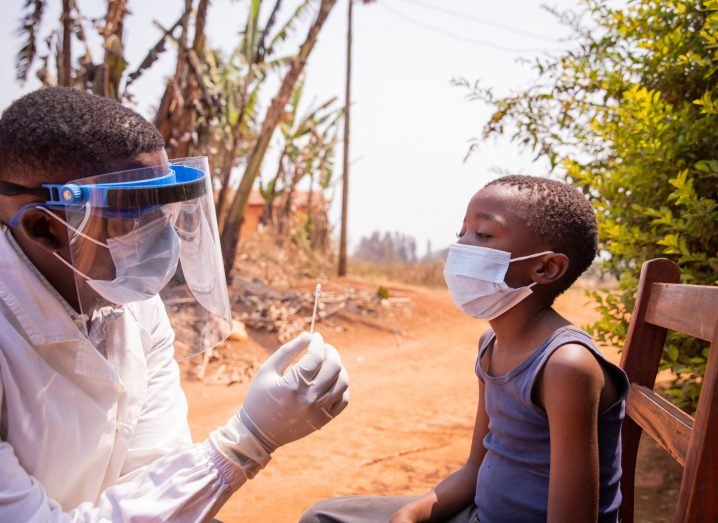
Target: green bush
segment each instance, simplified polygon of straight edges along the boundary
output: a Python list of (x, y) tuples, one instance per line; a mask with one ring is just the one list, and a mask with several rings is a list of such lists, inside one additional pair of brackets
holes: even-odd
[[(572, 50), (559, 56), (537, 59), (535, 65), (538, 77), (532, 86), (509, 96), (498, 97), (480, 85), (457, 80), (471, 90), (470, 97), (490, 103), (496, 110), (483, 129), (484, 138), (493, 134), (505, 134), (549, 160), (554, 171), (579, 187), (593, 200), (599, 221), (602, 248), (607, 255), (602, 267), (620, 280), (617, 292), (592, 294), (599, 303), (602, 319), (592, 326), (594, 335), (603, 342), (620, 345), (625, 337), (642, 261), (664, 256), (680, 264), (683, 282), (694, 284), (716, 284), (718, 279), (718, 13), (718, 0), (703, 2), (687, 0), (636, 0), (616, 9), (598, 0), (583, 1), (584, 13), (577, 17), (568, 13), (554, 13), (574, 29), (576, 44)], [(671, 335), (661, 366), (672, 369), (678, 378), (667, 392), (679, 404), (688, 408), (695, 405), (707, 354), (706, 344), (678, 335)]]

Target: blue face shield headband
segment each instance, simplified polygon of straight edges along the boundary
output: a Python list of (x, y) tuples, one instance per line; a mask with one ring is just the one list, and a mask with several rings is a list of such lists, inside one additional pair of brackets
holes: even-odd
[(91, 319), (95, 311), (107, 305), (130, 305), (161, 297), (173, 321), (179, 317), (181, 322), (175, 338), (175, 353), (179, 360), (194, 355), (223, 341), (231, 331), (231, 315), (215, 215), (214, 198), (207, 159), (200, 157), (171, 161), (168, 165), (143, 168), (85, 178), (62, 184), (49, 184), (32, 188), (0, 181), (0, 195), (32, 195), (38, 199), (21, 207), (9, 223), (12, 228), (21, 225), (23, 213), (32, 208), (40, 208), (51, 218), (65, 225), (69, 242), (66, 250), (51, 253), (74, 271), (80, 313)]
[[(35, 203), (24, 206), (12, 219), (10, 225), (19, 224), (22, 213), (29, 207), (38, 207), (46, 211), (48, 215), (66, 225), (72, 233), (71, 243), (82, 238), (108, 250), (114, 265), (115, 277), (110, 280), (93, 278), (62, 257), (58, 252), (53, 252), (54, 256), (79, 276), (100, 296), (116, 306), (149, 299), (160, 292), (175, 273), (180, 255), (180, 239), (173, 227), (172, 216), (179, 201), (195, 201), (205, 192), (204, 171), (177, 165), (156, 177), (122, 182), (50, 184), (43, 185), (50, 199), (39, 205)], [(94, 215), (115, 220), (131, 220), (131, 225), (123, 227), (125, 233), (100, 241), (84, 233), (83, 229), (90, 212)], [(70, 206), (83, 208), (84, 218), (79, 227), (75, 227), (48, 209), (66, 208)], [(154, 169), (148, 172), (141, 171), (144, 175), (152, 173)]]
[(112, 182), (84, 183), (80, 181), (63, 184), (44, 184), (40, 187), (30, 188), (8, 182), (0, 182), (0, 194), (11, 196), (22, 194), (29, 194), (45, 198), (44, 202), (32, 202), (21, 207), (8, 223), (12, 227), (18, 227), (22, 215), (27, 209), (41, 205), (49, 209), (63, 210), (69, 207), (78, 208), (82, 206), (90, 205), (95, 213), (112, 219), (136, 219), (146, 213), (166, 204), (187, 201), (199, 198), (207, 193), (206, 173), (199, 169), (180, 165), (173, 165), (163, 169), (164, 173), (154, 177), (145, 177), (136, 180)]

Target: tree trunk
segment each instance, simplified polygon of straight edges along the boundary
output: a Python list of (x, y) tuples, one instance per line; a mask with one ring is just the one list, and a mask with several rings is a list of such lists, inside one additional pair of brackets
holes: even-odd
[(155, 118), (155, 125), (159, 130), (164, 140), (167, 151), (170, 158), (177, 157), (176, 150), (182, 137), (182, 132), (179, 123), (186, 105), (183, 90), (188, 65), (187, 52), (187, 45), (190, 19), (192, 11), (192, 0), (185, 0), (183, 15), (181, 22), (181, 32), (178, 45), (176, 69), (173, 77), (169, 79)]
[(277, 172), (271, 186), (271, 192), (265, 200), (265, 207), (263, 213), (263, 218), (267, 226), (270, 227), (274, 226), (274, 203), (278, 193), (277, 188), (279, 182), (284, 180), (285, 176), (284, 165), (284, 159), (285, 153), (283, 151), (279, 159)]
[(72, 29), (71, 4), (71, 0), (62, 0), (62, 11), (61, 18), (63, 31), (62, 34), (62, 52), (61, 50), (62, 57), (60, 69), (58, 77), (59, 85), (68, 87), (72, 85), (72, 55), (71, 51)]
[(314, 184), (315, 172), (313, 168), (308, 175), (310, 175), (309, 186), (306, 202), (306, 212), (307, 216), (306, 227), (306, 231), (307, 235), (310, 245), (312, 245), (313, 239), (313, 194), (313, 188)]
[(231, 283), (231, 271), (234, 264), (243, 216), (254, 182), (259, 174), (263, 159), (270, 143), (273, 133), (280, 122), (284, 117), (285, 107), (316, 43), (317, 37), (337, 0), (322, 0), (317, 17), (310, 28), (307, 36), (294, 59), (289, 70), (283, 79), (279, 90), (268, 109), (261, 129), (247, 163), (247, 167), (241, 181), (228, 215), (221, 239), (227, 281)]
[(205, 45), (205, 31), (207, 12), (210, 0), (200, 0), (197, 9), (195, 20), (195, 28), (194, 39), (192, 48), (201, 60), (203, 58)]
[(237, 154), (239, 143), (242, 138), (241, 126), (246, 114), (246, 108), (248, 103), (247, 96), (247, 85), (244, 85), (240, 101), (241, 105), (239, 109), (237, 119), (232, 127), (230, 147), (226, 154), (222, 167), (221, 180), (221, 185), (216, 208), (216, 212), (220, 234), (223, 233), (226, 214), (225, 209), (230, 184), (231, 174)]
[[(294, 166), (294, 171), (291, 177), (288, 189), (286, 191), (286, 198), (284, 202), (284, 208), (283, 213), (280, 219), (278, 231), (279, 233), (280, 241), (282, 241), (286, 233), (291, 229), (292, 211), (295, 190), (298, 183), (304, 175), (304, 170), (300, 164)], [(297, 161), (302, 162), (301, 158)]]
[[(194, 20), (194, 34), (192, 46), (187, 46), (188, 40), (185, 36), (183, 40), (186, 46), (182, 55), (186, 61), (181, 86), (184, 104), (175, 129), (176, 143), (173, 143), (171, 157), (179, 158), (193, 156), (200, 146), (199, 138), (203, 130), (202, 124), (198, 121), (203, 114), (200, 108), (204, 105), (201, 100), (201, 81), (205, 44), (205, 29), (207, 12), (210, 0), (199, 0)], [(190, 0), (189, 4), (190, 10), (192, 2)]]
[(347, 272), (347, 232), (348, 210), (349, 182), (349, 156), (350, 134), (351, 78), (352, 38), (352, 22), (353, 0), (348, 0), (348, 13), (346, 75), (345, 99), (343, 150), (342, 196), (341, 230), (340, 235), (339, 257), (338, 264), (338, 276), (345, 276)]
[(225, 207), (228, 194), (231, 174), (236, 153), (236, 147), (234, 144), (234, 140), (232, 137), (232, 143), (229, 149), (225, 151), (223, 159), (221, 175), (221, 185), (215, 208), (219, 232), (221, 233), (224, 227)]
[(101, 92), (102, 96), (116, 100), (119, 98), (119, 86), (126, 64), (123, 51), (123, 27), (124, 19), (127, 13), (126, 0), (109, 0), (105, 21), (105, 25), (101, 32), (104, 39), (104, 57), (102, 69), (102, 87)]

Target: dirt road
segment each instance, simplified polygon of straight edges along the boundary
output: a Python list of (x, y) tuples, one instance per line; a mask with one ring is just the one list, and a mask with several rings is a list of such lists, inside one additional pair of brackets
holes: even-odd
[[(359, 494), (389, 495), (419, 494), (462, 464), (468, 452), (476, 403), (477, 380), (473, 371), (478, 337), (488, 325), (464, 316), (457, 311), (445, 290), (409, 289), (415, 308), (411, 316), (397, 319), (403, 335), (398, 341), (391, 331), (357, 323), (345, 332), (324, 331), (325, 339), (339, 348), (350, 375), (352, 398), (348, 409), (321, 431), (276, 452), (272, 461), (259, 476), (244, 486), (219, 513), (218, 518), (226, 522), (293, 522), (314, 501), (332, 496)], [(247, 385), (217, 386), (188, 381), (185, 386), (190, 403), (190, 423), (195, 440), (203, 439), (234, 412), (243, 399)], [(581, 326), (596, 317), (581, 291), (575, 291), (561, 298), (557, 307), (570, 319)]]

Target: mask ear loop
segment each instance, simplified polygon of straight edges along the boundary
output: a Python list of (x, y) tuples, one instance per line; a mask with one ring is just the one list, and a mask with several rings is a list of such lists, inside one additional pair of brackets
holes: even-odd
[(75, 267), (69, 262), (66, 260), (60, 255), (59, 255), (57, 251), (53, 251), (53, 255), (60, 261), (64, 264), (74, 272), (82, 277), (86, 280), (90, 280), (91, 278), (87, 275)]
[(555, 252), (553, 251), (545, 251), (538, 253), (529, 255), (521, 257), (513, 258), (509, 260), (509, 263), (529, 259), (547, 254), (555, 254)]
[(84, 213), (84, 215), (78, 227), (78, 231), (83, 231), (89, 220), (90, 216), (90, 206), (89, 202), (88, 202), (83, 205)]
[[(107, 248), (107, 245), (87, 235), (74, 227), (45, 207), (37, 206), (36, 208), (45, 211), (45, 213), (59, 221), (76, 234), (100, 246)], [(90, 277), (75, 267), (61, 256), (57, 251), (52, 251), (54, 256), (74, 272), (82, 277), (86, 280), (90, 280)], [(87, 221), (88, 217), (87, 211), (84, 218), (83, 217), (82, 228)]]
[[(521, 257), (513, 258), (509, 260), (509, 263), (516, 261), (520, 261), (540, 256), (547, 254), (555, 254), (555, 252), (553, 251), (546, 251), (538, 253)], [(535, 282), (535, 281), (525, 287), (529, 288), (530, 289), (539, 283)]]
[[(76, 234), (98, 245), (103, 247), (108, 248), (108, 245), (95, 239), (84, 233), (80, 230), (74, 227), (64, 220), (46, 208), (41, 206), (35, 207), (44, 211), (50, 216), (61, 222), (63, 224)], [(82, 227), (86, 224), (88, 215), (86, 211), (85, 217), (83, 218)]]

